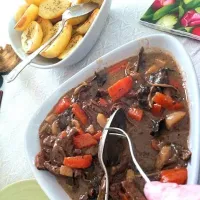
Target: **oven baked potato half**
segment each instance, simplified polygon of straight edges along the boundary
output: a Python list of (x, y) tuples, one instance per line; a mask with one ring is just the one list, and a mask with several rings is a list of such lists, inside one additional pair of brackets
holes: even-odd
[(50, 20), (44, 19), (40, 17), (37, 19), (37, 21), (40, 25), (42, 29), (43, 33), (43, 37), (42, 44), (44, 44), (46, 42), (52, 37), (53, 33), (52, 28), (53, 30), (53, 25)]
[(38, 10), (39, 10), (37, 6), (33, 4), (31, 4), (27, 9), (19, 20), (16, 24), (14, 28), (15, 28), (15, 30), (19, 31), (23, 31), (28, 27), (30, 23), (36, 19), (38, 15)]
[(62, 15), (66, 9), (70, 7), (71, 5), (70, 1), (68, 0), (46, 0), (42, 2), (39, 6), (39, 16), (45, 19), (54, 19)]
[(72, 38), (66, 48), (63, 53), (61, 53), (58, 57), (59, 59), (63, 59), (67, 57), (72, 53), (82, 40), (83, 38), (83, 36), (81, 35), (77, 35), (73, 37)]
[[(72, 25), (67, 23), (66, 23), (64, 28), (60, 35), (43, 51), (40, 53), (43, 57), (48, 58), (55, 58), (57, 57), (64, 51), (68, 44), (71, 38), (72, 32)], [(53, 36), (58, 31), (60, 26), (61, 26), (62, 22), (58, 22), (53, 28), (52, 30), (53, 32)]]
[(99, 11), (98, 7), (97, 9), (95, 9), (87, 20), (87, 21), (84, 22), (84, 23), (77, 27), (76, 32), (77, 33), (83, 35), (88, 31), (93, 22), (97, 16), (99, 12)]
[(73, 18), (68, 20), (68, 24), (69, 23), (73, 26), (80, 24), (86, 21), (89, 16), (89, 14), (88, 14), (78, 17)]
[(43, 34), (41, 26), (35, 21), (32, 21), (27, 28), (22, 34), (21, 37), (22, 49), (23, 49), (25, 53), (29, 54), (33, 52), (40, 47), (43, 38)]
[(38, 6), (39, 6), (41, 2), (45, 1), (43, 0), (25, 0), (30, 6), (30, 4), (34, 4)]
[(16, 22), (18, 22), (25, 12), (29, 6), (28, 4), (24, 4), (20, 6), (15, 14), (15, 16), (14, 17)]

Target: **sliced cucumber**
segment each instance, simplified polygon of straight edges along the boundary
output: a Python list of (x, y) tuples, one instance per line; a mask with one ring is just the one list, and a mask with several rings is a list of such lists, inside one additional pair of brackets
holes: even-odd
[(178, 18), (174, 15), (165, 15), (165, 16), (158, 20), (156, 24), (162, 26), (162, 27), (172, 29), (177, 22), (178, 22)]

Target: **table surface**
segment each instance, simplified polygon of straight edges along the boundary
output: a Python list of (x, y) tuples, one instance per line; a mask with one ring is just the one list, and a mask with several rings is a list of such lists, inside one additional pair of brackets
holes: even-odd
[[(134, 0), (113, 0), (109, 17), (106, 25), (98, 41), (95, 46), (86, 58), (77, 64), (72, 66), (57, 69), (43, 70), (37, 69), (30, 67), (26, 68), (13, 83), (7, 84), (4, 82), (3, 88), (4, 94), (2, 104), (0, 111), (0, 156), (1, 160), (0, 165), (0, 189), (11, 183), (21, 180), (32, 178), (34, 177), (26, 159), (24, 144), (24, 136), (27, 125), (32, 116), (39, 107), (56, 88), (66, 80), (80, 70), (99, 57), (116, 48), (134, 39), (154, 33), (160, 32), (143, 26), (138, 23), (139, 19), (148, 7), (152, 1), (150, 0), (142, 0), (138, 1)], [(7, 31), (7, 25), (10, 17), (16, 8), (16, 6), (21, 0), (6, 0), (0, 8), (1, 29), (0, 46), (10, 42), (9, 41)], [(180, 42), (185, 46), (193, 61), (200, 82), (200, 43), (197, 41), (185, 38), (177, 37)]]

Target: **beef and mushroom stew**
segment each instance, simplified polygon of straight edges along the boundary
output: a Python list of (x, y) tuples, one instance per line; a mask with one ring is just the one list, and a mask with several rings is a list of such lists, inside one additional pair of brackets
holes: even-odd
[[(41, 150), (36, 156), (35, 163), (36, 167), (40, 170), (47, 170), (55, 175), (58, 181), (66, 191), (72, 199), (88, 200), (96, 199), (100, 200), (104, 199), (105, 180), (103, 171), (100, 166), (97, 154), (98, 152), (98, 145), (102, 135), (102, 131), (110, 115), (118, 108), (122, 108), (126, 116), (126, 131), (130, 136), (134, 145), (137, 160), (147, 175), (152, 180), (156, 180), (164, 182), (173, 182), (181, 184), (185, 184), (187, 180), (187, 164), (191, 156), (191, 152), (188, 148), (187, 143), (189, 132), (189, 113), (183, 81), (177, 65), (171, 55), (158, 49), (150, 51), (145, 51), (142, 47), (139, 54), (116, 64), (97, 73), (92, 77), (80, 85), (63, 96), (48, 115), (41, 125), (39, 131)], [(113, 146), (111, 160), (107, 164), (110, 179), (109, 198), (115, 200), (136, 199), (141, 200), (145, 199), (143, 192), (144, 182), (135, 167), (131, 160), (130, 153), (127, 147), (126, 140), (115, 138), (113, 141)]]

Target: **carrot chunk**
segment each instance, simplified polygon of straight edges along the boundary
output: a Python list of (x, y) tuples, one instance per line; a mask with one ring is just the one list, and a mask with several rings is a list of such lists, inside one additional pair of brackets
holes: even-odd
[(157, 104), (153, 104), (151, 111), (154, 116), (158, 116), (157, 117), (161, 115), (161, 111), (162, 109), (161, 105)]
[(63, 163), (64, 165), (69, 167), (71, 168), (75, 168), (84, 169), (90, 167), (90, 166), (92, 162), (92, 156), (90, 155), (85, 155), (83, 156), (67, 157), (64, 158), (64, 163)]
[(185, 168), (179, 168), (175, 169), (177, 168), (173, 169), (163, 170), (161, 172), (161, 176), (160, 181), (164, 183), (170, 183), (185, 184), (187, 180), (187, 169)]
[(84, 133), (86, 134), (81, 134), (73, 137), (73, 142), (76, 148), (81, 149), (83, 148), (92, 146), (97, 144), (97, 140), (91, 135), (88, 133)]
[(107, 71), (108, 71), (109, 74), (114, 74), (120, 71), (121, 70), (125, 69), (127, 67), (128, 63), (128, 61), (126, 60), (124, 60), (116, 64), (111, 67), (109, 67)]
[(88, 121), (87, 115), (86, 114), (82, 108), (76, 103), (73, 103), (72, 106), (72, 111), (77, 118), (82, 122), (82, 124), (86, 125)]
[(164, 108), (170, 110), (177, 110), (183, 108), (183, 103), (180, 102), (180, 103), (173, 100), (170, 96), (163, 94), (159, 92), (156, 92), (156, 93), (153, 98), (153, 101), (158, 104), (162, 106)]
[(129, 108), (128, 112), (128, 116), (133, 119), (137, 121), (141, 121), (143, 116), (143, 110), (142, 110), (138, 108)]
[(109, 95), (113, 101), (115, 101), (126, 95), (132, 88), (133, 81), (131, 76), (128, 76), (118, 81), (114, 84), (108, 88), (108, 91)]
[(63, 112), (70, 107), (71, 103), (70, 99), (68, 97), (63, 97), (58, 103), (55, 107), (54, 112), (54, 113), (59, 114)]

